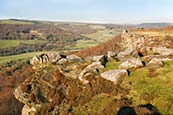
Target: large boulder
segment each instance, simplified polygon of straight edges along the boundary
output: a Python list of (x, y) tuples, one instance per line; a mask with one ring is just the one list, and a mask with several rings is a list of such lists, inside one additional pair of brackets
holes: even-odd
[(128, 75), (128, 71), (126, 70), (125, 70), (121, 69), (123, 70), (119, 69), (117, 70), (109, 70), (103, 73), (101, 73), (101, 77), (107, 80), (111, 81), (115, 84), (121, 83)]
[(121, 69), (134, 69), (139, 68), (144, 66), (144, 65), (140, 59), (135, 58), (131, 58), (129, 59), (128, 59), (120, 64), (118, 68)]
[(68, 61), (73, 62), (82, 62), (83, 61), (81, 57), (80, 57), (76, 55), (73, 54), (69, 55), (66, 57)]
[(153, 58), (148, 64), (149, 67), (163, 67), (164, 65), (163, 61), (162, 60), (162, 59), (157, 58)]
[(143, 57), (143, 61), (147, 63), (151, 61), (152, 59), (157, 58), (165, 58), (163, 56), (157, 55), (148, 55)]
[(104, 68), (104, 66), (100, 63), (102, 62), (94, 62), (92, 63), (85, 68), (81, 71), (78, 77), (80, 81), (81, 81), (85, 84), (86, 84), (90, 81), (88, 81), (85, 79), (85, 75), (88, 73), (92, 73), (97, 74), (98, 70)]
[(153, 47), (152, 50), (153, 53), (156, 54), (163, 55), (161, 56), (166, 56), (173, 55), (173, 49), (168, 48), (164, 47)]
[(136, 50), (134, 47), (131, 47), (127, 48), (123, 51), (118, 54), (118, 57), (123, 57), (128, 56), (133, 54)]

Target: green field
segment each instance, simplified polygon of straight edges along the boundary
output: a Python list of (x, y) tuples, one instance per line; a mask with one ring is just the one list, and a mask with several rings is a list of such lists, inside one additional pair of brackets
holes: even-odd
[[(164, 62), (165, 66), (160, 68), (157, 68), (155, 72), (152, 71), (152, 74), (153, 72), (155, 76), (151, 78), (150, 76), (149, 78), (149, 69), (148, 67), (140, 68), (134, 71), (132, 71), (130, 76), (126, 79), (122, 85), (122, 86), (127, 88), (127, 87), (131, 89), (130, 94), (127, 96), (132, 97), (133, 97), (133, 104), (136, 105), (140, 104), (151, 103), (155, 105), (160, 111), (161, 113), (166, 114), (173, 114), (173, 105), (172, 107), (173, 101), (173, 76), (173, 62), (171, 61), (168, 61)], [(130, 86), (129, 83), (132, 83)]]
[(27, 44), (43, 44), (47, 42), (48, 41), (42, 40), (0, 40), (0, 49), (8, 48), (12, 47), (16, 47), (20, 45), (20, 43)]
[(13, 20), (0, 20), (0, 24), (33, 24), (33, 22), (31, 21), (25, 21), (19, 20), (21, 21)]
[(26, 53), (17, 55), (7, 56), (1, 56), (0, 59), (0, 64), (6, 63), (14, 60), (23, 60), (28, 59), (41, 52), (32, 52), (30, 53)]
[(47, 42), (46, 40), (20, 40), (20, 43), (27, 44), (43, 44)]
[(20, 43), (19, 40), (0, 40), (0, 49), (6, 48), (15, 47), (19, 46)]
[(95, 41), (93, 40), (78, 40), (76, 44), (76, 48), (82, 49), (95, 46), (99, 44)]
[(105, 42), (111, 39), (117, 35), (119, 34), (119, 30), (111, 29), (113, 30), (109, 29), (106, 29), (98, 31), (95, 33), (89, 34), (85, 34), (83, 35), (97, 41), (99, 43)]

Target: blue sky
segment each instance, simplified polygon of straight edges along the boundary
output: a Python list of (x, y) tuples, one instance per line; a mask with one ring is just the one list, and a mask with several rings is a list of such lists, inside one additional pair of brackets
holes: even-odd
[(16, 18), (19, 19), (41, 20), (60, 21), (74, 21), (87, 22), (108, 23), (134, 23), (132, 24), (147, 22), (173, 22), (173, 0), (0, 0), (0, 19)]

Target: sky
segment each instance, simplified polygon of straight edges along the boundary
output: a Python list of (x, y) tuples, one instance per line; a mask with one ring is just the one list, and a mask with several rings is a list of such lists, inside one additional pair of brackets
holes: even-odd
[(102, 23), (129, 24), (133, 24), (153, 22), (168, 22), (173, 23), (173, 0), (0, 0), (0, 19), (18, 19), (37, 20), (58, 21), (79, 22)]

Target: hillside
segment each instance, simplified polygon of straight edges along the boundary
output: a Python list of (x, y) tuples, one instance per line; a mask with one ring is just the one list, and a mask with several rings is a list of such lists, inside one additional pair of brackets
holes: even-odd
[[(28, 113), (45, 115), (50, 114), (79, 114), (83, 115), (87, 114), (112, 115), (123, 111), (123, 107), (134, 110), (134, 112), (140, 115), (145, 113), (153, 115), (154, 113), (161, 114), (173, 114), (172, 101), (172, 91), (171, 87), (173, 83), (172, 77), (173, 53), (173, 42), (172, 27), (143, 29), (139, 28), (131, 28), (131, 31), (125, 30), (119, 35), (121, 28), (113, 25), (107, 25), (77, 24), (65, 24), (66, 28), (63, 23), (59, 24), (51, 25), (30, 24), (30, 26), (17, 24), (8, 26), (6, 27), (19, 28), (27, 27), (36, 28), (38, 33), (44, 33), (41, 35), (47, 35), (50, 28), (54, 30), (55, 28), (55, 34), (64, 36), (65, 35), (70, 36), (74, 41), (74, 45), (67, 47), (68, 40), (64, 37), (64, 45), (59, 48), (63, 47), (67, 51), (70, 49), (76, 50), (77, 49), (82, 51), (67, 52), (63, 54), (59, 49), (55, 52), (34, 52), (21, 54), (17, 55), (0, 57), (0, 85), (1, 83), (0, 90), (2, 95), (0, 97), (0, 102), (3, 106), (0, 106), (0, 113), (7, 115), (17, 115), (21, 114), (24, 115)], [(38, 45), (47, 44), (52, 41), (56, 42), (58, 38), (48, 40), (44, 37), (36, 38), (27, 40), (25, 37), (19, 39), (5, 40), (6, 41), (1, 40), (4, 45), (0, 45), (2, 49), (6, 49), (10, 44), (16, 47), (22, 43), (29, 46), (37, 44)], [(82, 36), (87, 39), (74, 40), (72, 36)], [(93, 41), (97, 43), (92, 46)], [(111, 72), (115, 72), (113, 77)], [(79, 31), (81, 27), (83, 30)], [(85, 43), (91, 43), (89, 45)]]
[[(130, 111), (140, 115), (146, 114), (150, 115), (173, 114), (172, 101), (173, 96), (172, 89), (173, 80), (171, 76), (173, 75), (172, 71), (173, 63), (173, 50), (171, 46), (173, 42), (173, 37), (165, 35), (160, 37), (156, 36), (143, 35), (142, 32), (134, 33), (137, 31), (130, 32), (126, 30), (120, 36), (99, 46), (87, 49), (76, 54), (80, 55), (63, 55), (57, 52), (41, 53), (33, 57), (30, 61), (35, 72), (34, 76), (24, 82), (15, 89), (14, 94), (19, 101), (25, 104), (22, 110), (22, 115), (29, 113), (45, 115), (50, 114), (59, 114), (86, 115), (90, 114), (101, 115), (112, 115)], [(120, 49), (117, 52), (117, 44)], [(112, 46), (112, 50), (108, 48)]]
[(138, 25), (137, 26), (137, 27), (142, 28), (147, 28), (145, 29), (152, 28), (161, 28), (169, 26), (173, 26), (173, 24), (171, 23), (142, 23)]
[(128, 27), (129, 26), (115, 25), (91, 24), (87, 23), (83, 23), (63, 22), (54, 22), (42, 21), (22, 20), (14, 19), (11, 19), (7, 20), (0, 20), (0, 54), (1, 56), (12, 55), (20, 54), (24, 53), (42, 51), (48, 51), (55, 50), (64, 52), (69, 51), (79, 50), (94, 46), (99, 45), (99, 44), (111, 39), (115, 36), (119, 34), (120, 34), (122, 28)]

